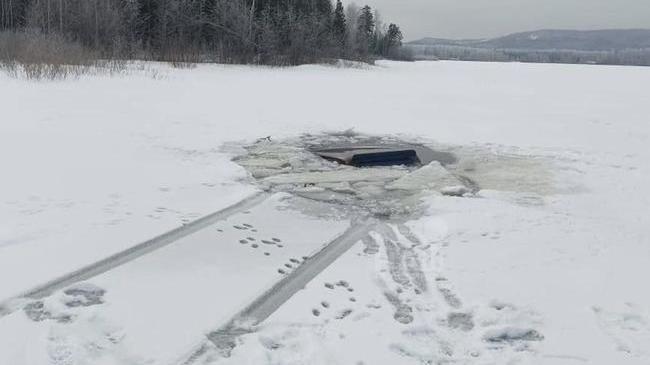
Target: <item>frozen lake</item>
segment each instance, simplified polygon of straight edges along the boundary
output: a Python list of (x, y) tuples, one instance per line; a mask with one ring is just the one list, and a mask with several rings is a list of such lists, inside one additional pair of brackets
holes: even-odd
[[(285, 68), (206, 65), (180, 70), (152, 63), (125, 76), (49, 82), (14, 80), (0, 73), (0, 167), (0, 301), (14, 297), (38, 285), (237, 202), (265, 185), (234, 159), (259, 138), (284, 141), (354, 128), (356, 132), (422, 142), (458, 156), (458, 164), (449, 169), (479, 182), (480, 191), (470, 197), (444, 196), (431, 186), (417, 200), (417, 214), (383, 222), (260, 325), (241, 337), (227, 359), (217, 348), (208, 348), (200, 360), (208, 363), (373, 364), (458, 362), (462, 363), (643, 364), (650, 362), (650, 293), (641, 279), (650, 275), (650, 198), (644, 193), (650, 181), (650, 126), (648, 119), (650, 68), (626, 67), (438, 62), (400, 63), (384, 62), (367, 69), (346, 69), (324, 66)], [(299, 259), (289, 250), (266, 258), (261, 242), (257, 248), (233, 226), (250, 222), (237, 218), (226, 233), (230, 256), (220, 257), (206, 237), (198, 239), (194, 253), (175, 246), (143, 260), (146, 266), (125, 266), (88, 282), (106, 291), (101, 300), (77, 306), (75, 296), (58, 291), (34, 311), (18, 311), (0, 319), (0, 364), (160, 364), (183, 357), (192, 346), (275, 280), (278, 267)], [(265, 241), (275, 236), (308, 253), (346, 229), (349, 219), (340, 210), (318, 217), (306, 207), (279, 202), (255, 217), (274, 217), (250, 224), (263, 227)], [(248, 257), (262, 274), (217, 279), (208, 291), (209, 278)], [(265, 176), (273, 186), (296, 183), (310, 176)], [(354, 191), (383, 195), (369, 184), (359, 184)], [(385, 173), (392, 183), (406, 172)], [(147, 324), (159, 321), (163, 336)], [(201, 304), (190, 306), (194, 293)]]

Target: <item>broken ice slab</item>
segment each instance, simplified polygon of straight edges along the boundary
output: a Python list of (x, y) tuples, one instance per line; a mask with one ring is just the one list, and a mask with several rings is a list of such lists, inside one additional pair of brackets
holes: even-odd
[(450, 186), (440, 189), (440, 193), (441, 193), (446, 196), (462, 197), (466, 194), (471, 193), (471, 189), (465, 186), (460, 185), (458, 186)]
[(310, 184), (327, 183), (350, 182), (372, 181), (374, 182), (395, 180), (405, 175), (406, 170), (379, 168), (369, 168), (365, 169), (355, 169), (334, 171), (295, 173), (284, 174), (265, 178), (264, 182), (272, 185), (293, 184)]
[(387, 185), (386, 190), (402, 190), (413, 191), (426, 189), (440, 191), (446, 187), (455, 186), (464, 186), (464, 184), (456, 177), (452, 174), (437, 161), (430, 162), (430, 164), (412, 172)]
[(277, 159), (271, 158), (245, 158), (237, 161), (237, 163), (244, 167), (250, 167), (272, 169), (280, 169), (291, 166), (288, 160)]
[(356, 192), (352, 187), (349, 182), (345, 181), (347, 182), (324, 183), (319, 183), (318, 186), (324, 188), (324, 189), (328, 189), (338, 193), (350, 194), (354, 194)]

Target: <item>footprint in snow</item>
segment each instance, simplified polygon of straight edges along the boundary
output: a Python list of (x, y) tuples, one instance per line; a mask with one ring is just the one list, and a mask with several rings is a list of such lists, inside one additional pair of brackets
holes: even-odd
[(23, 309), (23, 310), (29, 319), (35, 322), (39, 322), (47, 320), (54, 320), (60, 323), (68, 323), (72, 321), (72, 316), (65, 314), (55, 314), (47, 308), (43, 301), (37, 301), (27, 304)]
[(534, 329), (529, 328), (507, 327), (498, 329), (494, 329), (486, 332), (483, 337), (484, 340), (491, 343), (510, 344), (523, 341), (541, 341), (545, 338), (543, 335)]
[(598, 325), (605, 334), (611, 339), (617, 350), (637, 357), (650, 359), (650, 351), (647, 346), (650, 340), (650, 319), (643, 309), (632, 303), (626, 303), (615, 311), (607, 310), (601, 307), (595, 306), (592, 309), (596, 317)]
[(448, 314), (447, 319), (447, 324), (450, 328), (454, 329), (458, 329), (464, 331), (471, 331), (474, 327), (474, 323), (472, 313), (467, 313), (453, 312)]
[(345, 309), (341, 311), (335, 318), (339, 320), (343, 319), (347, 317), (354, 312), (353, 311), (352, 309)]
[(65, 305), (69, 307), (85, 307), (102, 304), (104, 303), (103, 298), (106, 292), (105, 289), (89, 283), (78, 283), (64, 290), (64, 294), (68, 297), (65, 301)]

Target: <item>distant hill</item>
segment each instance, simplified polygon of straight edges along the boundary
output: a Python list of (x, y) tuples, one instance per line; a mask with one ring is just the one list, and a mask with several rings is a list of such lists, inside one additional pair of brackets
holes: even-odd
[(632, 29), (626, 30), (616, 29), (610, 30), (578, 31), (574, 30), (542, 30), (510, 34), (502, 37), (482, 40), (455, 40), (432, 38), (425, 38), (408, 43), (414, 45), (441, 45), (499, 49), (544, 50), (569, 50), (592, 51), (608, 51), (632, 49), (650, 49), (650, 29)]
[(424, 38), (406, 44), (417, 59), (446, 59), (480, 61), (506, 61), (557, 63), (578, 63), (650, 66), (650, 29), (615, 29), (613, 30), (594, 30), (588, 31), (566, 30), (541, 30), (511, 34), (506, 36), (489, 39), (478, 39), (456, 40), (433, 38)]

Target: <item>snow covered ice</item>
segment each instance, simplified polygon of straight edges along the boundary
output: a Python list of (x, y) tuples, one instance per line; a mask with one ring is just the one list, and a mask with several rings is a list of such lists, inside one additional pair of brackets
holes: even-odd
[[(128, 76), (88, 76), (69, 81), (35, 82), (12, 79), (0, 74), (0, 167), (0, 302), (18, 310), (0, 313), (0, 364), (22, 365), (61, 364), (174, 364), (192, 357), (196, 364), (416, 364), (437, 363), (646, 364), (650, 362), (650, 294), (643, 281), (650, 274), (649, 153), (650, 129), (646, 111), (649, 100), (650, 68), (442, 62), (382, 63), (364, 70), (312, 65), (292, 68), (203, 65), (188, 71), (153, 65), (163, 77), (157, 80), (135, 71)], [(358, 216), (373, 219), (373, 226), (357, 243), (260, 323), (249, 323), (226, 352), (205, 336), (224, 325), (277, 281), (288, 276), (328, 242), (342, 234)], [(60, 276), (225, 207), (262, 190), (270, 197), (263, 203), (143, 257), (37, 300), (20, 298), (21, 294)], [(356, 169), (327, 162), (308, 152), (308, 146), (362, 136), (408, 141), (453, 154), (458, 161), (429, 162), (420, 168), (398, 167)]]

